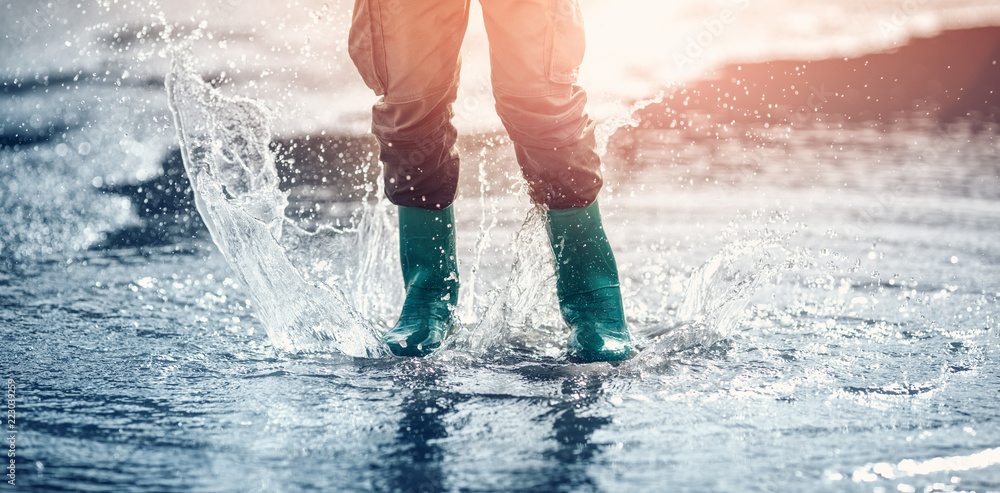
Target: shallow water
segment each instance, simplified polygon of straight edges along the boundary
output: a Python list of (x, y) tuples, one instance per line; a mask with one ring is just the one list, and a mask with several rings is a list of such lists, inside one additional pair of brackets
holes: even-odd
[[(263, 490), (461, 490), (538, 489), (564, 491), (655, 489), (686, 491), (735, 490), (893, 491), (991, 491), (1000, 483), (997, 417), (998, 368), (997, 245), (1000, 219), (995, 197), (965, 193), (972, 170), (947, 174), (947, 163), (933, 162), (927, 172), (951, 177), (929, 193), (904, 163), (892, 174), (900, 192), (873, 181), (863, 191), (817, 180), (771, 186), (759, 177), (738, 176), (743, 186), (692, 181), (693, 165), (623, 171), (604, 204), (625, 283), (629, 318), (647, 350), (621, 367), (562, 363), (557, 330), (511, 330), (499, 349), (472, 356), (460, 350), (426, 360), (348, 358), (333, 352), (290, 353), (267, 335), (246, 290), (204, 233), (172, 237), (169, 245), (91, 250), (26, 260), (3, 274), (4, 368), (18, 382), (18, 484), (38, 491)], [(773, 266), (737, 322), (718, 335), (720, 308), (709, 312), (708, 327), (685, 323), (680, 314), (695, 277), (714, 287), (731, 286), (732, 278), (692, 273), (714, 256), (740, 273), (760, 273)], [(501, 196), (484, 200), (501, 211), (479, 268), (480, 283), (503, 286), (514, 255), (506, 247), (529, 208)], [(472, 195), (458, 203), (464, 267), (475, 255), (480, 199)], [(855, 159), (853, 171), (828, 158), (809, 165), (824, 176), (860, 176), (872, 163)], [(792, 145), (786, 161), (773, 163), (775, 174), (797, 159)], [(849, 150), (858, 155), (876, 155), (872, 142)], [(686, 345), (703, 336), (717, 342), (710, 347)], [(954, 130), (959, 141), (988, 139)], [(961, 148), (990, 154), (981, 141)], [(979, 177), (989, 183), (989, 158)], [(513, 321), (529, 318), (523, 313), (506, 314)], [(472, 313), (466, 331), (481, 319)]]
[[(5, 343), (0, 369), (16, 383), (16, 482), (29, 491), (519, 491), (1000, 491), (1000, 430), (995, 397), (1000, 390), (1000, 256), (1000, 131), (994, 124), (906, 122), (894, 126), (718, 127), (713, 137), (664, 129), (623, 131), (610, 139), (603, 207), (623, 278), (626, 312), (643, 352), (621, 366), (567, 364), (547, 252), (503, 138), (492, 132), (463, 140), (464, 172), (457, 209), (462, 280), (462, 330), (437, 357), (417, 361), (383, 357), (366, 333), (390, 325), (402, 295), (395, 266), (392, 210), (363, 178), (289, 172), (278, 163), (278, 191), (244, 186), (202, 195), (228, 221), (214, 224), (234, 240), (216, 247), (189, 198), (174, 150), (176, 136), (163, 87), (88, 79), (67, 85), (22, 84), (2, 100), (6, 117), (0, 156), (0, 327)], [(311, 134), (316, 141), (337, 143), (366, 177), (371, 163), (365, 138)], [(209, 120), (247, 123), (210, 105)], [(216, 155), (233, 162), (229, 140)], [(299, 273), (273, 279), (252, 273)]]

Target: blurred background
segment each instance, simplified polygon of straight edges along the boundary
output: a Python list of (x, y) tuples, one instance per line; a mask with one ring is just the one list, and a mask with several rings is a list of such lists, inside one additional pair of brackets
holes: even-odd
[[(710, 100), (741, 112), (758, 110), (761, 104), (788, 108), (784, 111), (858, 112), (866, 104), (878, 103), (865, 116), (878, 118), (883, 113), (923, 109), (930, 98), (953, 117), (964, 113), (947, 103), (964, 99), (962, 110), (988, 112), (997, 105), (987, 84), (994, 75), (997, 39), (993, 27), (1000, 23), (1000, 7), (988, 0), (881, 0), (853, 1), (713, 0), (704, 2), (582, 1), (587, 28), (588, 50), (580, 82), (590, 91), (595, 118), (606, 118), (614, 104), (653, 97), (668, 85), (716, 80), (725, 85), (742, 79), (751, 98), (724, 87), (737, 100)], [(55, 88), (69, 82), (133, 86), (160, 81), (167, 67), (164, 49), (187, 38), (206, 75), (239, 94), (266, 100), (281, 114), (281, 131), (293, 134), (321, 129), (363, 133), (372, 96), (359, 80), (345, 51), (352, 2), (266, 2), (250, 0), (105, 2), (23, 1), (4, 4), (2, 73), (5, 91), (24, 91), (40, 83)], [(460, 121), (468, 130), (497, 128), (488, 81), (488, 49), (479, 6), (475, 1), (464, 49), (463, 93), (457, 108)], [(6, 121), (3, 135), (15, 133), (16, 121)]]
[[(583, 7), (589, 44), (580, 82), (589, 90), (592, 117), (605, 123), (601, 137), (610, 140), (611, 175), (631, 164), (713, 169), (698, 173), (732, 183), (756, 173), (762, 160), (779, 161), (790, 142), (773, 140), (793, 129), (891, 128), (963, 123), (980, 127), (997, 119), (1000, 102), (1000, 5), (988, 0), (884, 0), (852, 1), (730, 0), (656, 2), (584, 0)], [(0, 65), (0, 152), (51, 141), (57, 157), (80, 156), (70, 173), (83, 190), (139, 183), (176, 172), (175, 137), (162, 86), (173, 46), (193, 52), (197, 71), (226, 93), (258, 99), (272, 109), (273, 129), (289, 156), (283, 174), (299, 173), (299, 182), (371, 178), (370, 174), (372, 143), (367, 135), (373, 94), (362, 84), (346, 52), (352, 4), (348, 1), (119, 1), (21, 0), (2, 3)], [(479, 152), (486, 139), (503, 139), (489, 84), (488, 49), (479, 7), (475, 2), (463, 51), (463, 80), (455, 113), (468, 156)], [(7, 239), (2, 247), (6, 257), (29, 251), (88, 246), (130, 220), (120, 206), (97, 199), (106, 212), (57, 242)], [(7, 236), (30, 237), (33, 208), (46, 209), (45, 202), (26, 207), (16, 196), (31, 202), (33, 183), (48, 191), (59, 187), (44, 173), (40, 180), (6, 179), (2, 213)], [(816, 152), (834, 143), (860, 137), (825, 133)], [(66, 184), (66, 210), (74, 210), (78, 187)], [(509, 160), (497, 160), (497, 179), (510, 174)], [(466, 173), (466, 190), (478, 188), (475, 171)], [(143, 197), (162, 206), (177, 200), (167, 197)], [(798, 159), (794, 168), (804, 170), (814, 163)], [(993, 181), (977, 193), (992, 193)]]

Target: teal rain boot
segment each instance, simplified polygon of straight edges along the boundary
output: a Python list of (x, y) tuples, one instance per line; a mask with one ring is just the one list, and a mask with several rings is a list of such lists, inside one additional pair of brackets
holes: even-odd
[(548, 211), (548, 233), (556, 261), (557, 289), (562, 316), (571, 329), (568, 346), (571, 358), (584, 362), (623, 360), (629, 356), (633, 346), (628, 327), (625, 321), (617, 268), (613, 253), (603, 228), (598, 206), (596, 201), (589, 206)]
[(456, 325), (455, 310), (459, 288), (453, 208), (450, 206), (442, 210), (431, 210), (414, 207), (399, 207), (400, 247), (400, 257), (406, 292), (406, 298), (399, 318), (394, 327), (382, 337), (396, 356), (425, 356), (440, 346)]

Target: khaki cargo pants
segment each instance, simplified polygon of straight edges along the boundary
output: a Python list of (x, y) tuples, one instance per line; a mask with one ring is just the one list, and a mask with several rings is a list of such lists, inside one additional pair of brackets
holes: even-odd
[[(367, 85), (381, 97), (373, 108), (373, 132), (380, 144), (380, 158), (385, 166), (385, 189), (391, 203), (437, 210), (451, 204), (456, 193), (459, 165), (455, 144), (457, 133), (451, 122), (459, 78), (460, 50), (468, 22), (470, 0), (355, 0), (349, 47), (351, 57)], [(586, 92), (575, 83), (585, 44), (581, 13), (576, 0), (481, 0), (490, 47), (492, 85), (498, 113), (515, 146), (516, 155), (534, 201), (556, 209), (587, 206), (594, 201), (601, 187), (600, 160), (595, 151), (594, 125), (585, 112)]]

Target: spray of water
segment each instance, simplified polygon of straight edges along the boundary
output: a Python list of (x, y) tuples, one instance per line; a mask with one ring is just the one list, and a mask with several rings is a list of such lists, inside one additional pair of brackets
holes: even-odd
[(504, 354), (507, 348), (520, 348), (536, 352), (560, 351), (557, 347), (562, 336), (556, 310), (554, 258), (548, 245), (543, 208), (535, 208), (530, 211), (524, 223), (515, 236), (511, 246), (514, 258), (506, 286), (492, 292), (483, 317), (472, 329), (461, 331), (451, 338), (441, 353), (446, 359), (459, 354), (479, 358), (493, 354)]
[[(269, 148), (271, 133), (267, 109), (254, 100), (221, 95), (192, 71), (186, 55), (178, 49), (166, 85), (182, 148), (184, 162), (195, 193), (197, 207), (217, 246), (248, 290), (256, 312), (276, 347), (293, 351), (312, 350), (333, 351), (352, 356), (376, 357), (388, 354), (378, 336), (403, 301), (396, 271), (385, 266), (399, 262), (392, 210), (373, 186), (349, 228), (323, 227), (307, 232), (284, 215), (288, 194), (279, 190), (274, 155)], [(465, 286), (463, 325), (437, 356), (446, 359), (462, 355), (475, 358), (520, 351), (543, 357), (561, 358), (566, 334), (557, 309), (553, 260), (544, 227), (544, 209), (532, 209), (511, 243), (513, 262), (506, 284), (484, 296), (476, 296), (473, 286)], [(721, 252), (695, 271), (676, 316), (644, 314), (643, 320), (659, 320), (658, 325), (632, 325), (642, 351), (629, 365), (643, 367), (656, 366), (675, 352), (697, 345), (708, 346), (734, 331), (751, 296), (776, 272), (777, 264), (769, 253), (784, 239), (779, 235), (733, 238)], [(620, 115), (602, 123), (598, 129), (601, 151), (617, 128), (639, 124), (632, 115), (645, 106), (662, 100), (662, 94), (623, 109)], [(496, 220), (484, 203), (475, 256), (467, 281), (474, 284)], [(481, 198), (485, 200), (488, 177), (480, 168)]]
[[(280, 189), (273, 154), (268, 147), (271, 135), (267, 110), (250, 99), (224, 97), (191, 71), (184, 53), (177, 51), (167, 81), (168, 99), (182, 146), (183, 160), (195, 194), (197, 207), (220, 251), (248, 289), (257, 316), (261, 318), (271, 340), (276, 346), (291, 350), (332, 350), (353, 356), (376, 356), (385, 353), (375, 326), (359, 312), (339, 288), (310, 278), (309, 271), (293, 265), (281, 240), (287, 221), (283, 215), (288, 198)], [(306, 233), (299, 230), (294, 232), (291, 244), (301, 244)]]
[(734, 335), (739, 329), (747, 307), (753, 296), (766, 284), (773, 281), (782, 268), (792, 265), (797, 255), (786, 248), (787, 241), (796, 231), (782, 231), (787, 224), (787, 216), (777, 213), (768, 215), (758, 212), (750, 215), (745, 223), (735, 222), (723, 236), (725, 244), (721, 251), (696, 269), (689, 279), (675, 318), (646, 328), (638, 334), (644, 339), (645, 349), (626, 366), (631, 370), (640, 370), (656, 368), (669, 363), (675, 354), (693, 348), (707, 348), (720, 341)]
[(626, 127), (638, 127), (641, 122), (637, 116), (641, 110), (653, 104), (658, 104), (662, 102), (665, 95), (665, 91), (660, 91), (655, 97), (640, 100), (627, 107), (623, 105), (617, 105), (617, 109), (611, 116), (600, 123), (595, 130), (595, 135), (598, 154), (602, 156), (606, 154), (608, 144), (612, 136), (620, 129)]

